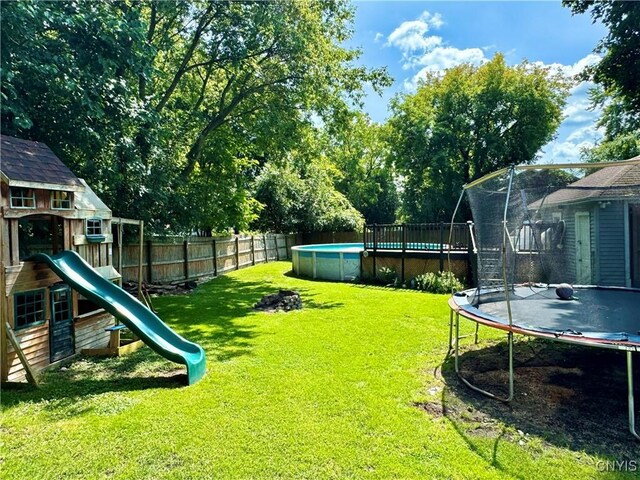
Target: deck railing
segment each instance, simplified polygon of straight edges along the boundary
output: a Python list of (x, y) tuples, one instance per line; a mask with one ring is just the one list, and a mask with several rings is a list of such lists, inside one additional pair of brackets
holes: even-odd
[(365, 250), (422, 251), (449, 251), (450, 233), (451, 233), (451, 250), (462, 251), (468, 251), (470, 247), (469, 229), (466, 223), (425, 223), (421, 224), (370, 224), (365, 226), (363, 236)]

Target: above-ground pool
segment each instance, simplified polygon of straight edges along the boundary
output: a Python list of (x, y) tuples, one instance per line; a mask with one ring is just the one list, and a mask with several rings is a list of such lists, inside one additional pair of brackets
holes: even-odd
[(326, 244), (295, 246), (291, 248), (293, 269), (295, 274), (313, 278), (340, 281), (353, 281), (360, 276), (360, 256), (365, 246), (361, 243), (336, 243), (334, 244)]

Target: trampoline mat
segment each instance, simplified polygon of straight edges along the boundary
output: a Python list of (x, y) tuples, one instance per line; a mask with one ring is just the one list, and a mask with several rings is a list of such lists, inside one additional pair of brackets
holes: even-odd
[[(640, 291), (597, 288), (576, 289), (572, 300), (562, 300), (557, 297), (553, 288), (541, 288), (517, 287), (510, 298), (513, 324), (520, 327), (536, 331), (573, 332), (579, 333), (586, 337), (601, 338), (609, 338), (609, 334), (616, 334), (610, 338), (639, 337), (628, 340), (640, 341)], [(504, 299), (482, 303), (477, 307), (480, 312), (491, 316), (493, 321), (508, 324), (507, 304)]]

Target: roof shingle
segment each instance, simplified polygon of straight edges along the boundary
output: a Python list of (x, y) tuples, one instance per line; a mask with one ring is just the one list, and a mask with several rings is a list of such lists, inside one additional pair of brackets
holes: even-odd
[(43, 143), (21, 139), (0, 134), (0, 171), (10, 180), (53, 184), (77, 187), (82, 187), (81, 183), (74, 173)]

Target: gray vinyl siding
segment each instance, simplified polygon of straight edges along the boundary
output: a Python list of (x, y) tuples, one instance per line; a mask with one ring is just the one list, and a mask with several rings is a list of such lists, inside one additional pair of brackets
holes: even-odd
[(598, 208), (597, 249), (596, 258), (598, 266), (599, 276), (596, 282), (600, 285), (621, 286), (626, 286), (625, 239), (624, 223), (626, 214), (623, 202), (612, 202), (604, 208)]

